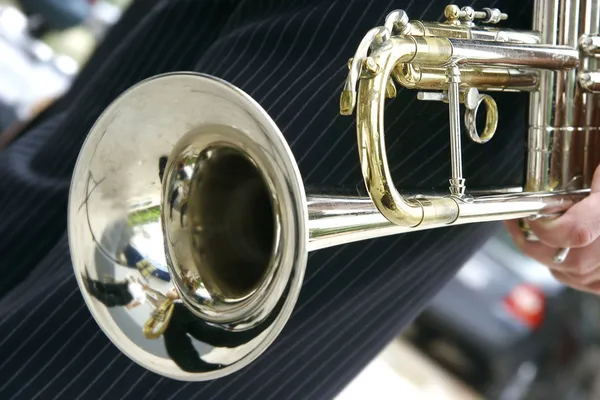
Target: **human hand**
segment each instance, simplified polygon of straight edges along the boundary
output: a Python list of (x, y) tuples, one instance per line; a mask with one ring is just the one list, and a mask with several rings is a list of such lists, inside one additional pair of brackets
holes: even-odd
[(171, 288), (167, 293), (167, 297), (173, 300), (177, 300), (180, 297), (178, 291), (175, 289), (177, 288)]
[[(539, 239), (539, 243), (526, 241), (523, 233), (520, 229), (518, 220), (505, 221), (505, 225), (517, 246), (528, 256), (547, 266), (556, 279), (575, 289), (600, 295), (600, 166), (596, 169), (592, 182), (590, 195), (585, 199), (569, 208), (563, 215), (555, 219), (540, 219), (528, 222), (531, 229)], [(571, 248), (564, 262), (558, 263), (552, 259), (561, 248)]]

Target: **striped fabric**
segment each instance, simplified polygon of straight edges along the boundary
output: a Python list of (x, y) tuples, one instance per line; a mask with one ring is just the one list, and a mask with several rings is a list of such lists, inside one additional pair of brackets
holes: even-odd
[[(68, 94), (31, 124), (25, 134), (0, 154), (0, 399), (332, 399), (391, 339), (407, 325), (485, 239), (497, 225), (465, 226), (384, 238), (319, 251), (310, 255), (306, 279), (297, 308), (278, 341), (257, 361), (239, 373), (212, 382), (190, 383), (175, 382), (146, 371), (119, 353), (97, 326), (85, 307), (73, 277), (66, 235), (66, 207), (70, 176), (81, 144), (96, 118), (113, 99), (136, 82), (162, 72), (191, 70), (212, 74), (229, 81), (251, 94), (271, 115), (287, 137), (308, 185), (360, 185), (354, 118), (338, 116), (338, 97), (347, 72), (346, 64), (366, 30), (381, 23), (389, 10), (404, 8), (412, 19), (441, 20), (445, 2), (408, 0), (299, 0), (138, 0), (101, 45)], [(444, 104), (416, 101), (416, 92), (402, 90), (386, 109), (389, 156), (396, 185), (405, 188), (446, 188), (449, 171), (447, 108)], [(526, 94), (495, 95), (500, 109), (499, 133), (488, 146), (464, 142), (464, 171), (468, 185), (509, 185), (521, 182), (527, 103)], [(531, 3), (512, 0), (500, 4), (509, 15), (508, 27), (527, 29), (530, 25)], [(475, 8), (499, 6), (499, 1), (479, 0), (470, 4)]]

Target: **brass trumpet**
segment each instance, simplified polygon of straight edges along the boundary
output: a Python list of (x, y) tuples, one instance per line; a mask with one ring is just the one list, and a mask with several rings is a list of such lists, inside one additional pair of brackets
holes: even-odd
[[(349, 63), (348, 76), (339, 102), (342, 115), (355, 115), (360, 164), (368, 197), (306, 191), (294, 157), (276, 124), (248, 94), (216, 77), (193, 73), (173, 73), (150, 78), (129, 89), (109, 106), (94, 125), (80, 153), (73, 176), (69, 202), (69, 239), (74, 269), (86, 303), (99, 325), (120, 350), (145, 368), (174, 379), (196, 381), (218, 378), (235, 372), (252, 362), (274, 341), (291, 314), (301, 288), (308, 252), (341, 244), (412, 231), (488, 221), (534, 217), (562, 211), (588, 194), (592, 175), (600, 160), (599, 74), (598, 70), (600, 9), (598, 0), (536, 1), (532, 31), (513, 31), (492, 27), (509, 17), (498, 9), (446, 6), (444, 22), (411, 21), (403, 10), (392, 11), (381, 26), (368, 31)], [(451, 166), (448, 194), (403, 194), (393, 185), (386, 154), (383, 111), (386, 98), (395, 96), (397, 84), (415, 90), (420, 101), (441, 101), (448, 105), (450, 122)], [(493, 137), (499, 120), (494, 91), (525, 91), (531, 93), (526, 178), (523, 187), (480, 191), (470, 189), (462, 172), (461, 139), (463, 124), (470, 139), (483, 145)], [(193, 362), (177, 359), (170, 350), (178, 344), (184, 320), (187, 327), (184, 336), (198, 356)], [(485, 128), (479, 133), (475, 121), (479, 112), (485, 112)], [(118, 303), (103, 301), (103, 293), (115, 292)], [(465, 110), (463, 123), (460, 112), (461, 103)], [(130, 276), (144, 277), (144, 284)]]

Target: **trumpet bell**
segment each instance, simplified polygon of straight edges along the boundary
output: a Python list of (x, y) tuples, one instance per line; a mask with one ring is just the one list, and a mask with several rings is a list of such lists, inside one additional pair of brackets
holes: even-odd
[(170, 378), (189, 381), (215, 379), (241, 369), (260, 355), (276, 338), (289, 318), (299, 293), (306, 264), (308, 240), (308, 216), (306, 195), (296, 162), (282, 134), (267, 113), (249, 96), (234, 86), (211, 76), (186, 72), (156, 76), (133, 86), (114, 101), (96, 122), (83, 146), (76, 164), (69, 197), (68, 226), (71, 255), (78, 283), (86, 303), (96, 321), (113, 343), (125, 354), (143, 367)]

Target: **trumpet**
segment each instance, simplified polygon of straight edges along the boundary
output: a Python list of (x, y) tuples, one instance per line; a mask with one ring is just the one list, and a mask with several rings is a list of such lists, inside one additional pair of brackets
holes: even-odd
[[(163, 74), (140, 82), (118, 97), (99, 117), (83, 145), (75, 167), (69, 197), (68, 226), (70, 250), (77, 281), (90, 312), (112, 342), (131, 359), (151, 371), (173, 379), (195, 381), (216, 379), (239, 371), (261, 355), (278, 336), (291, 314), (301, 289), (309, 251), (385, 236), (456, 225), (520, 218), (529, 240), (536, 237), (527, 230), (527, 219), (559, 214), (588, 195), (593, 172), (600, 163), (600, 116), (599, 107), (600, 3), (596, 0), (536, 0), (531, 31), (516, 31), (495, 27), (509, 17), (498, 9), (446, 6), (443, 22), (414, 21), (402, 10), (391, 11), (383, 23), (367, 32), (348, 64), (348, 74), (340, 98), (340, 114), (356, 118), (358, 156), (366, 192), (364, 196), (305, 188), (297, 163), (279, 128), (263, 108), (242, 90), (214, 76), (188, 72)], [(416, 90), (419, 101), (439, 101), (448, 106), (451, 168), (447, 193), (404, 193), (394, 186), (387, 160), (383, 110), (387, 99), (394, 97), (398, 86)], [(462, 171), (461, 143), (465, 129), (467, 138), (483, 145), (491, 141), (497, 129), (499, 111), (493, 96), (498, 91), (529, 92), (530, 100), (525, 178), (521, 188), (471, 189)], [(485, 117), (484, 129), (478, 131), (477, 116)]]

